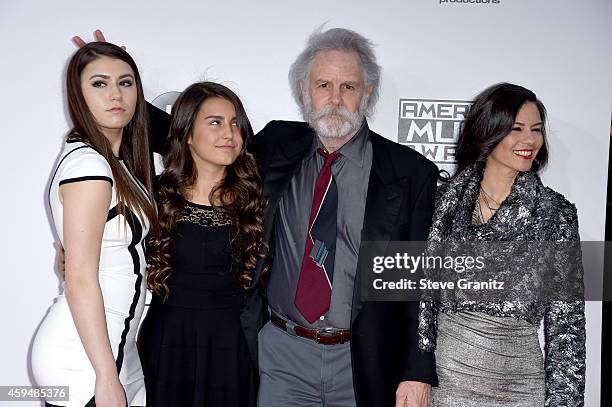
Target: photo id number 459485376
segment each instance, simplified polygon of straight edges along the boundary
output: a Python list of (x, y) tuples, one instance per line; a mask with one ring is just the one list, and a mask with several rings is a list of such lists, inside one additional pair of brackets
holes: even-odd
[(35, 401), (42, 398), (49, 401), (68, 401), (69, 391), (68, 386), (46, 386), (42, 387), (34, 386), (0, 386), (0, 401)]

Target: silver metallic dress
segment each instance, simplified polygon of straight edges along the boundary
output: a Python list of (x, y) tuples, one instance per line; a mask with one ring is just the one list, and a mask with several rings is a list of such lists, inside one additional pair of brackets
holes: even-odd
[[(482, 407), (513, 406), (583, 406), (585, 375), (585, 321), (583, 301), (517, 302), (486, 302), (461, 301), (457, 302), (421, 302), (419, 317), (419, 345), (422, 351), (435, 351), (439, 383), (433, 394), (433, 406), (477, 406)], [(533, 172), (522, 173), (517, 176), (511, 192), (493, 217), (485, 225), (473, 221), (482, 175), (482, 165), (473, 165), (457, 177), (440, 187), (429, 240), (434, 242), (457, 241), (579, 241), (576, 208), (561, 195), (542, 185), (538, 176)], [(582, 269), (576, 270), (575, 263), (562, 259), (555, 266), (559, 279), (577, 278), (566, 273), (578, 274), (578, 281), (582, 279)], [(544, 323), (544, 356), (540, 349), (537, 332), (542, 319)]]

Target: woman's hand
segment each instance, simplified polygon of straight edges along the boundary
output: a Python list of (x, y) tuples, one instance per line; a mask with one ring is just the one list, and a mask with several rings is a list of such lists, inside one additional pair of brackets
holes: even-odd
[(95, 401), (96, 407), (126, 407), (127, 404), (125, 392), (122, 385), (119, 380), (118, 375), (106, 377), (101, 375), (96, 377), (95, 388)]

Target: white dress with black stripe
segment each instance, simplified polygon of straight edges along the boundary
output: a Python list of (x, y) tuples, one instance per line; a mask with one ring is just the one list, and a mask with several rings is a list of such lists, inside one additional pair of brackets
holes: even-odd
[[(66, 142), (50, 186), (49, 201), (58, 238), (63, 244), (63, 208), (59, 198), (59, 188), (61, 184), (91, 180), (106, 180), (112, 184), (112, 197), (102, 240), (99, 269), (99, 280), (103, 298), (109, 338), (119, 373), (119, 378), (126, 392), (129, 406), (145, 406), (144, 378), (136, 346), (136, 335), (140, 319), (144, 309), (146, 288), (144, 275), (145, 271), (144, 240), (149, 228), (148, 221), (143, 225), (139, 216), (127, 216), (126, 220), (117, 210), (116, 188), (110, 166), (104, 158), (92, 148), (80, 142)], [(34, 339), (32, 351), (32, 368), (37, 384), (41, 386), (69, 386), (70, 401), (66, 402), (49, 401), (50, 404), (64, 406), (94, 406), (95, 374), (78, 334), (62, 289), (43, 321)]]

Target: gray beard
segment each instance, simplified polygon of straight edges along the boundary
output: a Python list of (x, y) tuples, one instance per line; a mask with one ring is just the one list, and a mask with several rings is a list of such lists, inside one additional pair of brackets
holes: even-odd
[(317, 112), (313, 112), (310, 98), (308, 94), (303, 100), (305, 109), (307, 113), (307, 120), (309, 124), (315, 131), (318, 136), (324, 138), (342, 138), (355, 133), (359, 130), (365, 117), (364, 112), (364, 106), (366, 98), (363, 99), (357, 112), (351, 112), (343, 107), (334, 107), (327, 105)]
[(318, 136), (325, 138), (342, 138), (356, 132), (361, 126), (364, 117), (357, 112), (350, 112), (345, 108), (341, 107), (337, 108), (326, 106), (318, 112), (311, 112), (309, 115), (309, 124), (314, 129)]

